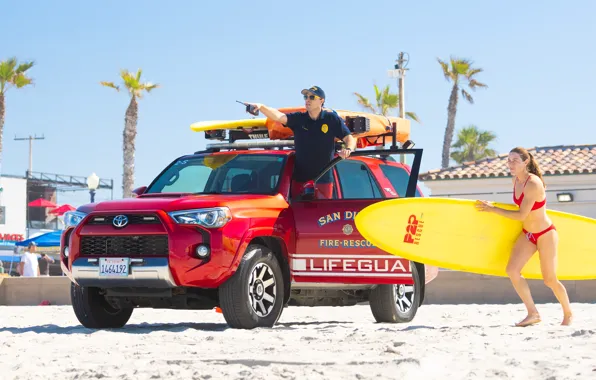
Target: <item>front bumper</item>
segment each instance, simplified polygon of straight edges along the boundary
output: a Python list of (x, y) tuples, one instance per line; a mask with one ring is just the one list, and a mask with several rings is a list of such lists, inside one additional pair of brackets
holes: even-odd
[(92, 258), (82, 257), (75, 260), (72, 266), (72, 275), (76, 281), (81, 286), (87, 286), (107, 288), (114, 287), (131, 287), (170, 288), (177, 287), (169, 267), (167, 258), (130, 258), (130, 264), (128, 276), (118, 277), (100, 277), (99, 270), (99, 258)]
[[(233, 273), (232, 265), (238, 252), (242, 236), (248, 228), (249, 218), (243, 218), (220, 229), (207, 230), (198, 226), (184, 226), (176, 224), (162, 211), (144, 211), (126, 212), (129, 216), (140, 214), (147, 215), (152, 213), (160, 218), (158, 223), (132, 223), (124, 228), (116, 229), (107, 223), (88, 223), (94, 217), (109, 217), (119, 213), (92, 213), (76, 227), (65, 230), (61, 240), (61, 265), (64, 273), (75, 283), (81, 286), (112, 287), (135, 287), (158, 288), (186, 287), (217, 288)], [(128, 276), (116, 277), (99, 276), (99, 260), (103, 257), (131, 259)], [(210, 248), (210, 255), (204, 259), (197, 256), (196, 250), (199, 245), (204, 245)], [(65, 247), (69, 248), (69, 256), (65, 256)], [(165, 243), (158, 237), (168, 237)]]

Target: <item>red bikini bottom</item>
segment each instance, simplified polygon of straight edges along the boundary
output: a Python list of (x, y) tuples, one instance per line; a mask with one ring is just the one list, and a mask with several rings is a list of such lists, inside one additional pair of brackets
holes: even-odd
[(527, 239), (535, 245), (537, 245), (537, 241), (540, 236), (551, 230), (556, 230), (555, 226), (551, 224), (549, 227), (542, 231), (537, 233), (533, 233), (529, 232), (524, 229), (523, 228), (523, 233), (524, 233)]

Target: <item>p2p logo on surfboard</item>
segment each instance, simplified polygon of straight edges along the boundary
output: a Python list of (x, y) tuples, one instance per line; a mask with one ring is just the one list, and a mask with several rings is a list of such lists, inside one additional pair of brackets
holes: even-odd
[(403, 240), (405, 243), (414, 244), (418, 245), (421, 235), (424, 222), (422, 220), (418, 220), (416, 216), (413, 214), (408, 217), (408, 223), (406, 229), (406, 233)]

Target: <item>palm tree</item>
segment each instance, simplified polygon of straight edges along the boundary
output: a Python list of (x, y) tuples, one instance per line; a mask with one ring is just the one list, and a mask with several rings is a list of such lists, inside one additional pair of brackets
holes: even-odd
[(14, 87), (18, 89), (32, 84), (33, 82), (32, 78), (28, 77), (26, 73), (34, 64), (34, 62), (24, 62), (19, 64), (16, 58), (14, 57), (4, 61), (0, 61), (0, 166), (1, 164), (1, 160), (3, 137), (3, 131), (5, 120), (5, 94), (9, 88)]
[[(137, 98), (141, 100), (144, 90), (148, 92), (160, 86), (158, 84), (146, 83), (141, 83), (141, 68), (135, 74), (126, 70), (121, 70), (120, 76), (124, 86), (128, 92), (131, 98), (130, 102), (125, 114), (125, 124), (123, 134), (123, 198), (131, 197), (134, 183), (134, 168), (135, 140), (137, 132), (138, 107)], [(103, 81), (99, 83), (104, 86), (113, 88), (118, 91), (121, 89), (112, 82), (107, 82)]]
[[(486, 87), (488, 86), (476, 80), (474, 76), (484, 70), (480, 68), (472, 68), (472, 61), (465, 59), (451, 57), (449, 65), (438, 58), (437, 59), (442, 68), (445, 79), (453, 83), (448, 105), (448, 119), (444, 137), (442, 157), (442, 168), (448, 167), (449, 163), (449, 153), (453, 138), (454, 128), (460, 88), (460, 84), (466, 85), (474, 91), (478, 87)], [(461, 93), (464, 99), (471, 104), (475, 103), (472, 97), (464, 88), (461, 88)], [(464, 83), (459, 83), (464, 80)]]
[[(389, 91), (389, 84), (381, 91), (375, 83), (374, 88), (376, 105), (374, 106), (370, 103), (369, 99), (354, 91), (354, 95), (358, 98), (358, 103), (365, 109), (367, 109), (376, 114), (380, 114), (387, 117), (390, 110), (398, 108), (399, 104), (399, 95)], [(406, 112), (406, 117), (420, 123), (418, 116), (413, 112)]]
[(487, 131), (481, 131), (474, 125), (469, 125), (469, 126), (462, 128), (458, 133), (456, 142), (451, 147), (458, 149), (451, 152), (451, 158), (459, 164), (470, 161), (474, 161), (489, 157), (493, 157), (497, 155), (495, 150), (488, 148), (490, 143), (496, 140), (496, 136), (493, 132)]

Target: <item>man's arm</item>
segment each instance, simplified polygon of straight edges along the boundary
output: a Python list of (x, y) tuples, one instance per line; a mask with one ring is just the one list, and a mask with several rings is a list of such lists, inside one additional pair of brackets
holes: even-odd
[(347, 148), (353, 150), (351, 151), (355, 151), (357, 146), (357, 141), (353, 135), (349, 134), (343, 138), (344, 143), (345, 143)]
[(258, 103), (248, 103), (254, 106), (257, 110), (261, 111), (264, 115), (270, 119), (281, 123), (282, 124), (286, 125), (288, 121), (286, 114), (285, 114), (278, 110), (274, 108), (265, 106), (265, 105)]
[(24, 270), (24, 262), (21, 261), (19, 264), (18, 268), (18, 272), (20, 276), (23, 276)]
[(336, 137), (341, 138), (346, 145), (346, 149), (343, 149), (338, 153), (340, 157), (345, 158), (349, 157), (351, 153), (356, 150), (357, 142), (355, 138), (351, 133), (351, 132), (347, 127), (343, 119), (336, 113), (339, 123), (339, 130), (336, 134)]

